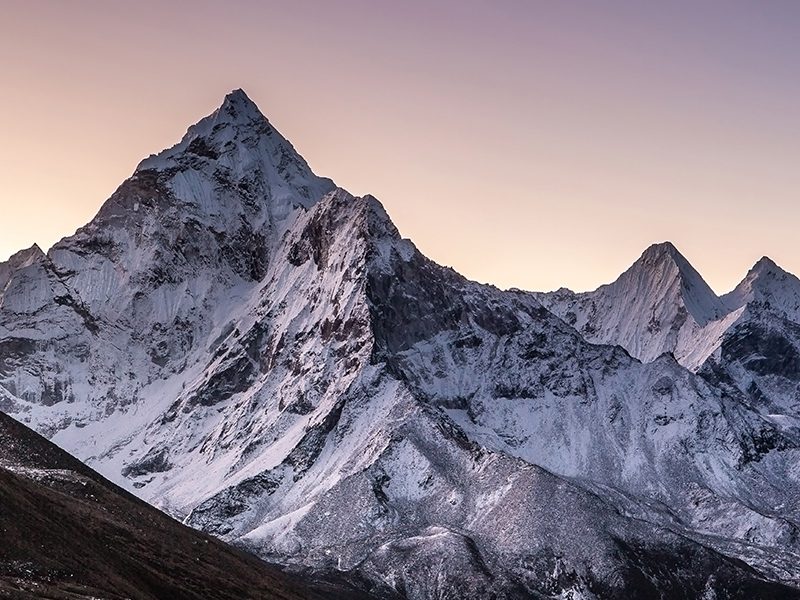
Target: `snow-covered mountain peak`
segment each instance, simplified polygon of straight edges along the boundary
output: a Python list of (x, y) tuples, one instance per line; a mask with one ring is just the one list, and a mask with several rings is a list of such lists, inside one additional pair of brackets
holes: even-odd
[(701, 325), (718, 318), (725, 312), (723, 306), (718, 297), (689, 262), (671, 242), (665, 242), (649, 246), (636, 262), (612, 284), (602, 287), (623, 294), (632, 302), (645, 302), (654, 314), (667, 305), (682, 305), (695, 321)]
[[(702, 278), (692, 266), (689, 262), (671, 242), (664, 242), (653, 244), (646, 249), (635, 263), (631, 267), (631, 269), (640, 268), (652, 274), (656, 273), (658, 269), (667, 269), (672, 273), (685, 279)], [(708, 288), (711, 294), (715, 294)]]
[(260, 128), (269, 127), (269, 121), (257, 106), (242, 89), (236, 89), (225, 95), (221, 105), (210, 115), (188, 129), (187, 135), (198, 137), (210, 135), (227, 126)]
[(4, 263), (1, 264), (14, 268), (21, 268), (29, 265), (44, 259), (46, 255), (35, 242), (31, 247), (18, 251), (13, 255)]
[(721, 298), (728, 310), (732, 311), (752, 303), (758, 303), (765, 308), (784, 313), (789, 319), (797, 321), (800, 317), (800, 279), (783, 269), (766, 256), (760, 259), (749, 271), (743, 280), (738, 284), (734, 290)]
[[(668, 273), (687, 281), (702, 278), (689, 262), (671, 242), (666, 241), (659, 243), (653, 244), (647, 248), (636, 262), (632, 265), (630, 269), (642, 269), (647, 275), (654, 276), (661, 273)], [(715, 295), (708, 286), (704, 285), (711, 295)]]
[[(583, 589), (601, 590), (581, 597), (622, 598), (705, 594), (724, 565), (705, 545), (769, 568), (768, 575), (797, 581), (799, 440), (792, 429), (800, 349), (773, 334), (786, 319), (769, 309), (751, 320), (730, 312), (671, 242), (653, 245), (617, 280), (590, 293), (532, 294), (480, 285), (430, 261), (402, 237), (377, 199), (354, 196), (315, 174), (242, 91), (236, 90), (171, 148), (146, 160), (107, 202), (95, 220), (44, 254), (35, 247), (18, 255), (4, 285), (0, 263), (0, 410), (19, 417), (119, 482), (188, 523), (301, 569), (337, 570), (393, 587), (409, 600), (431, 600), (456, 580), (481, 586), (453, 597), (571, 596)], [(738, 589), (743, 574), (729, 573), (718, 589)], [(597, 578), (619, 581), (620, 593), (605, 593)], [(680, 576), (677, 560), (694, 564)], [(764, 261), (757, 273), (775, 271)], [(632, 589), (646, 580), (656, 587)]]
[(651, 245), (644, 251), (642, 256), (653, 259), (664, 258), (670, 258), (674, 259), (678, 258), (683, 259), (682, 255), (672, 243), (668, 241), (657, 243)]
[(784, 272), (772, 259), (766, 256), (764, 256), (756, 262), (751, 271), (763, 272), (767, 272), (777, 270)]
[(543, 305), (574, 327), (592, 342), (620, 344), (633, 356), (645, 362), (654, 360), (666, 352), (671, 352), (680, 360), (689, 352), (691, 344), (686, 341), (692, 338), (691, 332), (721, 318), (727, 312), (722, 302), (694, 268), (672, 243), (664, 242), (648, 247), (642, 254), (618, 279), (591, 292), (576, 294), (566, 290), (536, 295)]
[(764, 256), (755, 263), (744, 278), (731, 293), (725, 295), (724, 298), (731, 298), (735, 295), (749, 294), (753, 294), (759, 291), (764, 291), (774, 286), (783, 284), (790, 287), (800, 282), (795, 276), (781, 268), (773, 260), (768, 257)]
[(19, 251), (13, 255), (5, 262), (0, 262), (0, 296), (2, 296), (9, 281), (14, 273), (32, 265), (45, 261), (48, 258), (37, 244), (33, 244), (31, 247)]
[(262, 120), (266, 120), (266, 118), (257, 106), (241, 88), (237, 88), (226, 95), (219, 111), (223, 115), (232, 119), (242, 122)]
[[(241, 195), (254, 200), (265, 200), (282, 214), (290, 212), (292, 207), (299, 205), (308, 208), (335, 187), (330, 179), (318, 177), (286, 138), (277, 131), (243, 90), (238, 89), (227, 94), (219, 108), (189, 128), (178, 144), (144, 160), (137, 167), (136, 173), (159, 172), (172, 179), (171, 189), (180, 199), (189, 199), (206, 191), (197, 187), (220, 186), (228, 185)], [(207, 182), (199, 182), (192, 172), (201, 174)]]

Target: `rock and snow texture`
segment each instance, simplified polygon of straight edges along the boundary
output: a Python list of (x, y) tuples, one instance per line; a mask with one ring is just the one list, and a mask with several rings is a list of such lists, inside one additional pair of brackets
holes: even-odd
[(734, 311), (748, 304), (757, 303), (768, 309), (781, 313), (794, 322), (800, 322), (800, 279), (782, 269), (767, 257), (762, 257), (753, 267), (739, 285), (731, 292), (722, 296), (721, 300), (728, 311)]
[(761, 258), (732, 292), (718, 297), (671, 244), (663, 243), (648, 248), (639, 260), (613, 283), (585, 293), (574, 293), (566, 289), (534, 295), (551, 311), (576, 329), (590, 342), (623, 346), (634, 358), (650, 363), (663, 354), (672, 354), (681, 365), (701, 375), (721, 391), (738, 394), (780, 428), (794, 432), (800, 425), (800, 279), (782, 269), (767, 257)]
[(597, 343), (621, 345), (633, 356), (645, 362), (651, 362), (664, 353), (672, 353), (679, 361), (693, 365), (698, 361), (702, 362), (714, 349), (716, 329), (712, 325), (727, 313), (725, 306), (697, 272), (670, 242), (650, 246), (636, 262), (615, 281), (592, 292), (576, 294), (566, 289), (536, 295), (544, 305), (577, 329), (587, 340)]
[(383, 594), (419, 599), (457, 597), (624, 597), (656, 595), (687, 597), (775, 597), (765, 579), (800, 583), (800, 459), (794, 363), (778, 361), (779, 349), (800, 347), (783, 289), (775, 273), (720, 300), (670, 244), (654, 245), (620, 280), (591, 294), (506, 292), (474, 283), (426, 259), (399, 234), (377, 199), (354, 197), (317, 175), (239, 90), (214, 113), (191, 128), (178, 145), (142, 162), (88, 225), (44, 254), (33, 247), (0, 266), (0, 408), (32, 426), (107, 476), (188, 523), (281, 562), (317, 571), (347, 571)]

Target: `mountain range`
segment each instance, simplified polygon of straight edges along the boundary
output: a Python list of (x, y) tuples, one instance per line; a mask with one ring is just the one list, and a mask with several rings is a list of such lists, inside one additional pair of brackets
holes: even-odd
[(618, 280), (589, 293), (505, 291), (473, 282), (430, 260), (398, 232), (378, 199), (353, 196), (315, 173), (242, 90), (235, 90), (215, 112), (191, 127), (176, 146), (143, 160), (89, 223), (45, 252), (35, 246), (0, 264), (0, 409), (34, 429), (124, 489), (193, 527), (296, 572), (320, 578), (345, 577), (376, 597), (423, 598), (800, 598), (800, 281), (764, 257), (731, 293), (718, 297), (671, 243), (653, 245)]

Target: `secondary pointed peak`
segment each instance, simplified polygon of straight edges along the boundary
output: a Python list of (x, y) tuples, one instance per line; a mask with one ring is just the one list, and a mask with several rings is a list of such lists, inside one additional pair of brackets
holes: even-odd
[(16, 265), (17, 267), (30, 264), (37, 262), (46, 257), (45, 254), (36, 242), (33, 245), (28, 248), (19, 251), (9, 258), (8, 263)]
[(21, 251), (25, 254), (31, 256), (44, 256), (44, 252), (38, 244), (34, 242), (28, 249)]
[(766, 256), (762, 256), (750, 270), (751, 273), (764, 274), (785, 273), (785, 270), (780, 267), (770, 258)]
[(666, 241), (649, 246), (635, 263), (612, 285), (623, 294), (639, 301), (646, 297), (645, 305), (652, 307), (683, 304), (696, 322), (702, 325), (721, 316), (723, 309), (721, 301), (696, 270), (671, 242)]
[(671, 241), (665, 241), (651, 245), (641, 254), (641, 260), (658, 260), (662, 259), (677, 260), (687, 261)]
[(31, 247), (18, 251), (5, 262), (0, 262), (0, 297), (3, 293), (3, 290), (13, 273), (21, 269), (45, 262), (48, 258), (38, 245), (34, 243)]
[(751, 290), (759, 288), (764, 288), (772, 285), (776, 282), (791, 280), (793, 282), (797, 281), (796, 277), (779, 266), (769, 257), (765, 256), (756, 262), (736, 289), (747, 293)]
[(756, 262), (736, 288), (721, 298), (729, 310), (734, 310), (746, 305), (758, 304), (776, 311), (785, 313), (794, 320), (800, 319), (800, 279), (783, 269), (768, 257), (764, 256)]

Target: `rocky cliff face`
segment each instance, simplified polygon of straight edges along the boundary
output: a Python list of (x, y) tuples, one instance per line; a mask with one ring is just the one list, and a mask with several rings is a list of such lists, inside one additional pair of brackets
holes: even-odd
[[(688, 340), (727, 318), (740, 323), (751, 305), (717, 298), (672, 246), (655, 247), (610, 290), (589, 298), (504, 291), (474, 283), (428, 260), (399, 234), (377, 199), (357, 198), (316, 176), (241, 91), (232, 93), (220, 109), (193, 127), (176, 147), (144, 161), (87, 226), (45, 254), (34, 247), (0, 266), (0, 382), (2, 407), (135, 493), (199, 528), (275, 560), (320, 573), (345, 571), (368, 587), (407, 598), (488, 597), (715, 597), (772, 597), (795, 592), (766, 580), (798, 583), (800, 458), (798, 429), (758, 406), (735, 366), (790, 382), (792, 364), (752, 358), (775, 346), (769, 334), (743, 332), (744, 342), (727, 337), (696, 352)], [(681, 347), (706, 357), (690, 370), (662, 352)], [(646, 363), (599, 341), (629, 345)], [(625, 339), (598, 339), (619, 330)]]

